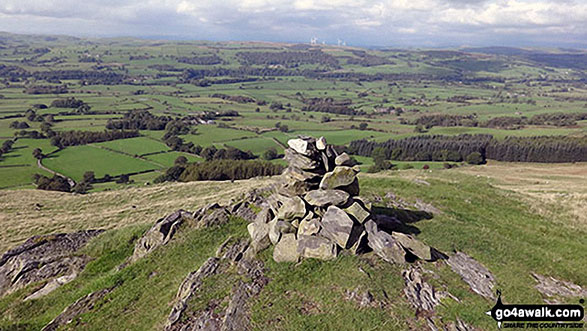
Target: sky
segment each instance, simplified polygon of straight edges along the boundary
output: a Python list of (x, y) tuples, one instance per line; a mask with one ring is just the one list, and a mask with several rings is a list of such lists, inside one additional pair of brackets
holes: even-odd
[(109, 37), (128, 36), (152, 38), (207, 40), (237, 40), (309, 42), (311, 38), (330, 44), (344, 43), (355, 46), (415, 47), (487, 46), (587, 47), (587, 0), (328, 0), (0, 0), (0, 31), (39, 34), (61, 34), (85, 37)]

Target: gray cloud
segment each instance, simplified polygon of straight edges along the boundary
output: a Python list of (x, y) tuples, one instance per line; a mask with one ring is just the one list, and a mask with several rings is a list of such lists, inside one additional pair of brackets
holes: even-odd
[(87, 36), (155, 36), (197, 39), (232, 40), (305, 41), (314, 36), (333, 43), (339, 38), (356, 45), (417, 46), (434, 46), (468, 44), (479, 45), (567, 45), (587, 46), (587, 2), (576, 0), (320, 0), (225, 0), (221, 1), (199, 0), (86, 0), (82, 2), (75, 0), (1, 0), (0, 5), (0, 30), (24, 33), (54, 33)]

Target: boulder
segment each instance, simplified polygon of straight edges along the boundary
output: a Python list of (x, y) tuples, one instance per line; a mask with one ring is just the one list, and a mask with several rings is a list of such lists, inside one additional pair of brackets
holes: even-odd
[(95, 304), (115, 288), (106, 288), (89, 294), (79, 299), (69, 306), (64, 309), (63, 311), (41, 330), (44, 331), (51, 331), (59, 329), (62, 326), (64, 326), (70, 323), (77, 317), (82, 314), (86, 313), (94, 309)]
[(284, 221), (282, 220), (278, 220), (275, 226), (278, 232), (282, 233), (283, 234), (292, 233), (296, 233), (297, 229), (289, 222)]
[(336, 166), (333, 171), (325, 174), (320, 183), (319, 187), (324, 190), (329, 189), (333, 189), (341, 187), (349, 186), (355, 181), (357, 172), (353, 168), (345, 166)]
[(296, 152), (303, 155), (310, 155), (311, 153), (310, 141), (299, 138), (295, 139), (292, 139), (288, 140), (288, 146), (294, 150)]
[(186, 217), (191, 217), (190, 213), (183, 210), (179, 210), (165, 217), (160, 219), (139, 239), (135, 245), (134, 251), (130, 261), (132, 262), (136, 261), (149, 253), (154, 249), (160, 246), (167, 244), (173, 236)]
[(267, 248), (271, 243), (269, 236), (269, 226), (267, 223), (259, 222), (253, 222), (248, 225), (247, 229), (251, 237), (251, 244), (254, 250), (257, 252), (261, 251)]
[(325, 238), (317, 236), (300, 236), (298, 240), (298, 252), (302, 257), (307, 258), (314, 258), (324, 260), (330, 260), (336, 258), (338, 251), (336, 245), (331, 241)]
[(392, 232), (392, 236), (403, 248), (411, 253), (417, 257), (421, 259), (429, 261), (433, 259), (432, 252), (431, 248), (427, 245), (416, 239), (412, 236), (398, 232)]
[(357, 178), (355, 178), (355, 179), (350, 185), (338, 187), (339, 190), (342, 190), (348, 193), (352, 196), (355, 197), (359, 195), (360, 191), (359, 183)]
[(303, 218), (307, 212), (305, 202), (299, 197), (295, 196), (290, 198), (284, 196), (282, 200), (283, 204), (279, 209), (277, 215), (277, 219), (288, 220), (292, 220), (295, 218)]
[(344, 209), (345, 212), (353, 217), (357, 222), (362, 224), (366, 222), (369, 218), (371, 214), (369, 210), (365, 209), (362, 204), (356, 201), (352, 201), (354, 202), (348, 207)]
[(270, 222), (268, 223), (269, 231), (268, 235), (271, 243), (275, 245), (280, 240), (281, 236), (281, 232), (278, 231), (277, 224), (278, 220), (279, 219), (275, 218)]
[(300, 222), (297, 233), (298, 236), (309, 236), (317, 234), (320, 230), (321, 226), (320, 225), (320, 221), (317, 217), (312, 219), (305, 219)]
[(290, 166), (284, 170), (283, 174), (282, 174), (287, 181), (292, 181), (313, 182), (318, 182), (320, 178), (320, 174), (307, 171), (297, 168)]
[(353, 233), (353, 229), (354, 221), (342, 210), (335, 206), (330, 206), (322, 218), (321, 224), (322, 228), (320, 234), (325, 237), (330, 239), (342, 248), (347, 248), (354, 244), (350, 235)]
[(225, 208), (219, 208), (207, 212), (205, 215), (203, 215), (198, 225), (200, 226), (207, 227), (217, 225), (221, 225), (225, 224), (229, 222), (229, 218), (232, 214)]
[(273, 254), (273, 259), (277, 262), (299, 262), (300, 255), (298, 252), (298, 243), (296, 239), (295, 234), (288, 233), (283, 235), (281, 239), (275, 246)]
[(311, 158), (304, 155), (298, 153), (292, 149), (289, 148), (285, 150), (285, 155), (284, 159), (288, 162), (289, 166), (300, 169), (305, 170), (314, 170), (320, 168), (320, 162), (316, 161)]
[(254, 222), (257, 223), (268, 223), (272, 220), (274, 215), (273, 214), (271, 210), (267, 208), (265, 208), (259, 212), (255, 218)]
[(347, 192), (339, 190), (313, 190), (304, 195), (304, 199), (307, 203), (313, 206), (320, 207), (326, 207), (331, 205), (340, 206), (346, 204), (350, 196)]
[(342, 154), (338, 155), (335, 159), (335, 165), (338, 166), (352, 166), (352, 161), (349, 155), (348, 154), (343, 152)]
[(327, 148), (327, 144), (326, 140), (323, 136), (317, 139), (315, 144), (317, 149), (322, 151), (326, 149)]
[(290, 197), (302, 195), (311, 190), (318, 187), (318, 183), (311, 183), (290, 178), (285, 180), (284, 184), (278, 189), (278, 193), (284, 196)]
[(367, 234), (368, 246), (379, 256), (384, 260), (391, 263), (404, 263), (406, 262), (404, 249), (393, 239), (392, 235), (378, 229), (377, 224), (372, 220), (368, 220), (365, 224), (365, 229)]

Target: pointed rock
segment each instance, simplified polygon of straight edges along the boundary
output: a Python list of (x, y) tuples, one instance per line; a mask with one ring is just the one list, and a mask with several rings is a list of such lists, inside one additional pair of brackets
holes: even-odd
[(326, 139), (322, 136), (316, 140), (316, 147), (317, 149), (322, 151), (326, 149), (327, 145)]
[(362, 224), (366, 222), (366, 221), (370, 216), (370, 211), (366, 210), (359, 202), (355, 201), (353, 201), (353, 203), (348, 207), (344, 209), (345, 212), (353, 217), (358, 222)]
[(430, 261), (432, 258), (432, 253), (431, 248), (427, 245), (416, 239), (412, 236), (398, 232), (392, 232), (392, 236), (403, 248), (407, 250), (414, 255), (421, 259)]
[(296, 139), (292, 139), (288, 140), (288, 146), (294, 150), (296, 152), (303, 155), (310, 155), (310, 147), (309, 142), (310, 141), (298, 138)]
[(395, 241), (391, 235), (383, 231), (378, 230), (377, 224), (372, 220), (368, 220), (365, 224), (365, 229), (367, 233), (368, 246), (379, 256), (384, 260), (391, 263), (397, 263), (402, 264), (406, 262), (405, 255), (405, 250)]
[(345, 212), (339, 208), (334, 206), (330, 206), (322, 218), (322, 229), (320, 233), (323, 236), (330, 239), (336, 243), (342, 248), (350, 247), (354, 242), (351, 237), (354, 223), (350, 217)]
[(343, 152), (342, 154), (338, 155), (335, 159), (335, 165), (338, 166), (352, 166), (352, 161), (349, 155), (348, 154)]

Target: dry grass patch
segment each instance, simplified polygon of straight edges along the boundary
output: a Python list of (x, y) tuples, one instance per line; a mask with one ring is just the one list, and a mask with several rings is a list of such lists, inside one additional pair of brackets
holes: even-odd
[(151, 223), (171, 212), (178, 209), (194, 210), (210, 202), (226, 203), (232, 198), (236, 197), (254, 188), (265, 187), (271, 183), (273, 179), (252, 179), (232, 182), (214, 182), (208, 181), (184, 183), (169, 183), (144, 187), (132, 187), (113, 191), (99, 192), (82, 195), (35, 190), (0, 191), (0, 225), (3, 229), (0, 233), (0, 253), (34, 235), (94, 228), (111, 229), (139, 223)]

